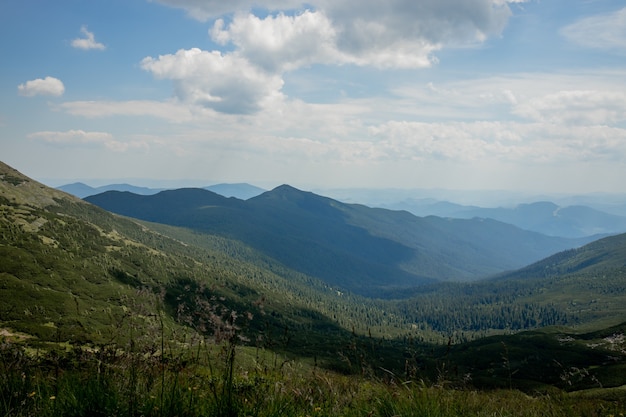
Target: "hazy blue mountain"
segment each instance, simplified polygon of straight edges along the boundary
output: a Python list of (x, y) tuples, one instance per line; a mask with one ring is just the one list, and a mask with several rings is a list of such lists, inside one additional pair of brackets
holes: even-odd
[(60, 190), (73, 195), (79, 198), (84, 198), (91, 195), (97, 194), (103, 191), (99, 191), (95, 188), (87, 185), (81, 182), (75, 182), (77, 183), (67, 184), (56, 188)]
[(344, 188), (342, 189), (318, 189), (312, 190), (318, 194), (324, 195), (343, 202), (350, 203), (364, 204), (371, 207), (382, 207), (396, 209), (401, 205), (413, 206), (411, 211), (418, 215), (441, 215), (434, 212), (418, 212), (417, 209), (438, 202), (448, 202), (464, 207), (468, 206), (485, 208), (504, 207), (510, 208), (522, 204), (544, 201), (551, 201), (561, 207), (574, 206), (586, 206), (607, 213), (626, 217), (626, 193), (603, 193), (599, 192), (580, 194), (544, 194), (503, 190), (474, 190), (430, 189), (362, 188)]
[(561, 207), (552, 202), (537, 202), (525, 204), (520, 204), (511, 208), (500, 207), (496, 208), (487, 208), (472, 206), (466, 206), (448, 202), (429, 199), (422, 200), (411, 200), (389, 205), (388, 208), (406, 210), (417, 215), (434, 215), (448, 217), (468, 219), (476, 217), (483, 218), (489, 218), (514, 225), (520, 228), (552, 236), (570, 237), (597, 236), (626, 232), (626, 217), (610, 214), (585, 206), (581, 205)]
[[(93, 195), (99, 194), (108, 191), (126, 191), (141, 195), (153, 195), (165, 190), (167, 188), (153, 188), (136, 186), (124, 183), (118, 184), (110, 184), (96, 187), (92, 187), (81, 182), (77, 182), (56, 187), (58, 189), (73, 195), (81, 199)], [(211, 191), (226, 197), (234, 197), (245, 200), (258, 195), (267, 190), (245, 183), (232, 184), (222, 183), (204, 187), (204, 189)]]
[[(562, 197), (562, 205), (547, 201), (543, 201), (491, 208), (460, 204), (439, 199), (445, 196), (445, 190), (413, 190), (425, 195), (429, 191), (439, 198), (407, 198), (409, 190), (388, 190), (328, 190), (336, 195), (335, 199), (350, 203), (362, 203), (372, 207), (379, 207), (395, 210), (406, 210), (417, 216), (433, 216), (467, 219), (475, 217), (493, 219), (514, 225), (522, 229), (536, 232), (551, 236), (575, 238), (589, 236), (601, 237), (612, 234), (626, 232), (626, 205), (615, 195), (601, 195)], [(109, 191), (126, 191), (141, 195), (153, 195), (165, 189), (141, 187), (126, 184), (113, 184), (96, 187), (92, 187), (80, 182), (57, 187), (61, 190), (81, 198)], [(221, 195), (246, 200), (262, 194), (265, 190), (247, 183), (219, 183), (202, 188)], [(467, 199), (474, 195), (496, 201), (494, 192), (451, 192), (450, 196)], [(522, 197), (515, 194), (507, 194), (500, 197), (505, 200)]]
[(136, 194), (147, 195), (152, 195), (164, 190), (162, 188), (158, 188), (158, 189), (146, 187), (136, 186), (128, 184), (112, 184), (108, 185), (97, 187), (99, 193), (113, 190), (118, 191), (131, 192)]
[(134, 186), (129, 184), (113, 184), (96, 187), (92, 187), (80, 182), (64, 185), (56, 188), (80, 198), (82, 198), (112, 190), (119, 191), (131, 192), (135, 194), (146, 195), (152, 195), (164, 190), (162, 189), (156, 189), (145, 187)]
[(247, 183), (238, 183), (234, 184), (222, 183), (204, 187), (205, 189), (216, 193), (226, 197), (235, 197), (239, 199), (245, 200), (260, 195), (267, 190), (254, 186)]
[(445, 219), (433, 216), (422, 218), (403, 211), (394, 211), (344, 203), (284, 185), (245, 201), (234, 198), (227, 198), (204, 189), (183, 189), (166, 191), (150, 196), (118, 192), (109, 192), (85, 198), (90, 202), (112, 212), (154, 222), (186, 227), (239, 240), (293, 269), (322, 279), (330, 284), (372, 296), (380, 288), (408, 287), (435, 281), (478, 279), (487, 275), (522, 267), (557, 252), (587, 243), (591, 239), (569, 239), (545, 236), (493, 220), (479, 219)]
[(612, 215), (584, 206), (575, 206), (561, 207), (551, 202), (537, 202), (529, 204), (522, 204), (510, 209), (503, 208), (491, 209), (471, 209), (458, 212), (458, 215), (465, 217), (472, 217), (476, 216), (487, 217), (513, 224), (523, 229), (536, 231), (553, 236), (575, 237), (616, 233), (626, 231), (626, 217)]

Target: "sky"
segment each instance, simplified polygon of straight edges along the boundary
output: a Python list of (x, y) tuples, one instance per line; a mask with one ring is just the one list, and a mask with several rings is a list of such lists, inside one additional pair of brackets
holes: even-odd
[(235, 0), (4, 0), (0, 1), (0, 159), (29, 176), (55, 186), (79, 180), (91, 185), (121, 181), (154, 186), (154, 181), (204, 184), (246, 182), (268, 188), (285, 183), (301, 188), (423, 188), (505, 190), (570, 193), (626, 191), (626, 2), (620, 0)]

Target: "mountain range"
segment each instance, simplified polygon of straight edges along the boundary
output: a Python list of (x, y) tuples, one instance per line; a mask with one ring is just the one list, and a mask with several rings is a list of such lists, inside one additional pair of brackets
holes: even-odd
[(626, 217), (608, 213), (582, 205), (566, 206), (560, 206), (552, 202), (547, 201), (519, 204), (510, 208), (506, 207), (488, 208), (473, 206), (466, 206), (448, 202), (429, 199), (423, 200), (410, 200), (386, 205), (389, 209), (406, 210), (419, 216), (433, 215), (456, 218), (468, 219), (475, 218), (488, 218), (511, 224), (525, 230), (534, 231), (551, 236), (572, 237), (599, 236), (626, 232)]
[[(326, 190), (331, 194), (338, 194), (339, 198), (333, 199), (344, 202), (349, 202), (360, 197), (365, 201), (372, 201), (364, 205), (399, 211), (404, 210), (421, 217), (430, 216), (446, 217), (464, 219), (480, 218), (497, 220), (501, 222), (511, 224), (522, 229), (536, 232), (550, 236), (576, 238), (592, 236), (596, 238), (626, 232), (626, 215), (617, 213), (626, 213), (615, 201), (606, 198), (598, 200), (571, 197), (559, 204), (549, 201), (537, 201), (509, 206), (487, 207), (454, 203), (440, 198), (420, 198), (406, 197), (406, 192), (396, 195), (390, 190), (385, 198), (385, 190), (379, 190), (384, 198), (376, 200), (376, 191), (367, 192), (363, 191), (364, 195), (352, 195), (349, 190)], [(142, 195), (151, 195), (166, 190), (161, 188), (136, 187), (128, 184), (113, 184), (97, 187), (91, 187), (79, 182), (60, 186), (59, 189), (81, 198), (87, 197), (109, 191), (126, 191)], [(261, 194), (267, 190), (245, 183), (228, 184), (223, 183), (202, 187), (223, 196), (246, 200)], [(584, 202), (607, 209), (607, 211), (582, 204)], [(572, 205), (563, 205), (568, 202), (579, 203)], [(605, 200), (604, 204), (598, 203)]]
[(576, 239), (545, 236), (490, 219), (456, 219), (431, 216), (417, 217), (405, 211), (395, 211), (345, 203), (283, 185), (245, 201), (234, 198), (227, 198), (204, 189), (181, 189), (164, 191), (150, 196), (113, 191), (87, 197), (86, 201), (112, 212), (147, 221), (184, 227), (241, 241), (290, 268), (321, 279), (333, 286), (366, 295), (376, 295), (382, 290), (414, 286), (439, 281), (471, 281), (504, 271), (519, 268), (563, 250), (583, 245), (594, 239), (589, 237)]
[[(63, 185), (56, 188), (73, 195), (79, 198), (83, 198), (108, 191), (126, 191), (142, 195), (151, 195), (165, 190), (165, 188), (158, 188), (140, 187), (128, 184), (112, 184), (96, 187), (92, 187), (81, 182), (74, 183)], [(204, 187), (206, 189), (227, 197), (234, 197), (245, 200), (263, 193), (266, 190), (246, 183), (237, 183), (233, 184), (225, 183), (220, 183)]]

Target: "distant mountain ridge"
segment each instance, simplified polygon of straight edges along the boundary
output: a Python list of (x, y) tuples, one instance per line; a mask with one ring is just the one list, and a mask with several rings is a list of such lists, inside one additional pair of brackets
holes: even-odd
[(145, 187), (140, 187), (127, 184), (112, 184), (96, 187), (92, 187), (81, 182), (74, 183), (63, 185), (56, 188), (82, 199), (86, 197), (108, 191), (126, 191), (141, 195), (151, 195), (163, 191), (163, 189), (156, 189)]
[[(429, 216), (448, 217), (460, 219), (485, 218), (511, 224), (522, 229), (537, 232), (545, 235), (572, 238), (591, 237), (600, 238), (608, 235), (626, 232), (626, 216), (610, 213), (580, 204), (565, 206), (549, 201), (541, 201), (519, 204), (513, 207), (483, 207), (459, 204), (434, 198), (408, 199), (400, 201), (376, 204), (366, 203), (369, 207), (379, 207), (394, 210), (405, 210), (417, 216)], [(111, 184), (98, 187), (92, 187), (80, 182), (60, 186), (56, 188), (80, 198), (84, 198), (108, 191), (126, 191), (141, 195), (152, 195), (171, 188), (156, 188), (140, 187), (127, 184)], [(226, 197), (234, 197), (246, 201), (263, 193), (268, 190), (246, 183), (221, 183), (207, 186), (203, 188)], [(348, 203), (351, 199), (333, 198)]]
[(187, 189), (171, 190), (148, 196), (113, 191), (88, 197), (84, 200), (116, 213), (149, 221), (184, 227), (239, 240), (293, 269), (322, 279), (330, 284), (363, 294), (373, 295), (382, 288), (407, 287), (438, 281), (467, 281), (522, 267), (557, 252), (587, 243), (593, 239), (569, 239), (546, 236), (489, 219), (445, 219), (432, 216), (421, 218), (406, 212), (370, 208), (362, 205), (348, 204), (283, 185), (245, 201), (234, 198), (227, 198), (204, 189)]
[(428, 215), (467, 219), (476, 217), (483, 218), (489, 218), (514, 225), (525, 230), (533, 231), (548, 235), (575, 238), (594, 235), (599, 236), (626, 232), (626, 217), (608, 213), (585, 206), (579, 205), (563, 207), (548, 201), (520, 204), (511, 208), (500, 207), (496, 208), (487, 208), (461, 205), (444, 201), (426, 199), (424, 200), (408, 200), (404, 202), (386, 205), (386, 207), (393, 209), (403, 209), (419, 216)]
[[(77, 182), (57, 187), (58, 189), (73, 195), (81, 199), (108, 191), (114, 191), (129, 192), (141, 195), (152, 195), (168, 189), (164, 188), (157, 188), (141, 187), (128, 184), (112, 184), (96, 187), (92, 187), (81, 182)], [(239, 183), (233, 184), (221, 183), (204, 187), (204, 188), (226, 197), (234, 197), (245, 200), (258, 195), (267, 190), (245, 183)]]

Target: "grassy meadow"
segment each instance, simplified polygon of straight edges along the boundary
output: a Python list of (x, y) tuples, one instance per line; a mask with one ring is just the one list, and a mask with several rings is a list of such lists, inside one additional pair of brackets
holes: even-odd
[(367, 374), (342, 374), (318, 367), (309, 361), (290, 360), (279, 354), (267, 350), (241, 347), (229, 336), (220, 341), (189, 337), (172, 346), (172, 339), (163, 340), (158, 333), (131, 340), (123, 349), (118, 346), (85, 347), (59, 344), (42, 349), (31, 349), (5, 336), (0, 344), (0, 414), (6, 416), (310, 416), (622, 416), (626, 413), (625, 389), (579, 391), (574, 394), (554, 388), (543, 392), (527, 393), (513, 389), (478, 390), (472, 387), (470, 381), (448, 380), (443, 376), (435, 381), (402, 378), (383, 368)]

